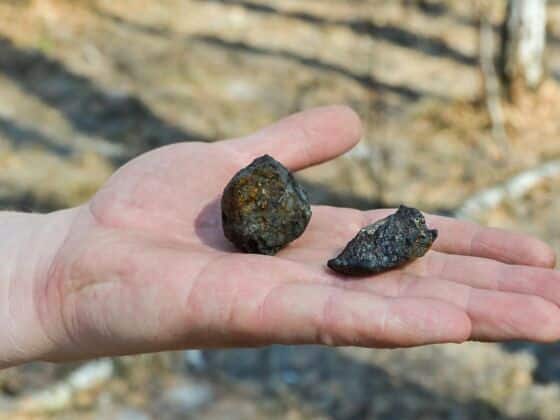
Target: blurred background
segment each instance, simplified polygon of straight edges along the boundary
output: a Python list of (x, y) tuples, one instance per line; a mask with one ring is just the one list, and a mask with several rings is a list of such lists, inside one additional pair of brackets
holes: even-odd
[[(393, 0), (0, 0), (0, 207), (42, 212), (79, 204), (88, 199), (120, 164), (150, 149), (177, 141), (212, 141), (246, 134), (291, 113), (324, 104), (347, 103), (363, 117), (366, 135), (358, 147), (341, 158), (299, 174), (315, 203), (370, 208), (406, 203), (428, 211), (476, 220), (481, 223), (533, 233), (560, 249), (560, 2), (531, 0), (492, 1)], [(254, 350), (192, 351), (128, 357), (57, 366), (37, 363), (0, 372), (0, 419), (114, 419), (118, 420), (181, 419), (560, 419), (560, 345), (469, 343), (393, 351), (310, 347), (276, 347)]]

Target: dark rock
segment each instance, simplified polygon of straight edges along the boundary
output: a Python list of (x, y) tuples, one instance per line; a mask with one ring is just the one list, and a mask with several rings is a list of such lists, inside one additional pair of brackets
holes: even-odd
[(345, 274), (356, 275), (362, 275), (382, 272), (405, 264), (424, 255), (429, 249), (437, 237), (437, 230), (431, 230), (427, 228), (424, 216), (419, 210), (401, 205), (396, 213), (363, 228), (358, 232), (357, 236), (350, 241), (339, 256), (328, 261), (328, 266), (335, 271)]
[(267, 154), (258, 158), (235, 175), (225, 188), (221, 202), (223, 227), (225, 236), (239, 249), (246, 252), (273, 255), (302, 234), (307, 226), (311, 217), (311, 209), (306, 193), (284, 166)]

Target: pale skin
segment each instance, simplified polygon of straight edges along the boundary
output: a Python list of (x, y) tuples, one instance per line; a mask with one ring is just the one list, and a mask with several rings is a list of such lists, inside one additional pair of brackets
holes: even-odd
[(427, 256), (401, 269), (365, 278), (348, 278), (329, 271), (325, 265), (361, 227), (387, 215), (391, 210), (360, 211), (322, 206), (314, 207), (312, 220), (304, 235), (274, 257), (239, 253), (223, 238), (219, 204), (220, 193), (232, 174), (266, 152), (294, 171), (335, 158), (355, 145), (362, 136), (359, 118), (349, 108), (337, 106), (312, 110), (292, 116), (251, 136), (209, 144), (181, 143), (148, 152), (121, 168), (90, 201), (79, 207), (44, 215), (6, 212), (0, 214), (1, 253), (4, 263), (0, 271), (0, 368), (38, 360), (61, 362), (95, 357), (176, 349), (311, 343), (391, 348), (471, 340), (500, 341), (518, 338), (546, 343), (560, 338), (560, 274), (552, 269), (556, 261), (553, 251), (539, 239), (443, 217), (427, 216), (428, 226), (439, 229), (440, 236)]

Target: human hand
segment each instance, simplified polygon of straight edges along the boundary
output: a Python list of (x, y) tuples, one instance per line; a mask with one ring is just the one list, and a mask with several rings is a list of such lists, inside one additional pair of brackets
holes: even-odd
[[(56, 251), (41, 259), (32, 282), (32, 298), (21, 292), (11, 307), (32, 307), (35, 318), (26, 316), (27, 331), (11, 341), (20, 348), (25, 344), (33, 348), (33, 354), (17, 360), (41, 359), (55, 361), (175, 349), (308, 343), (376, 347), (399, 347), (470, 340), (496, 341), (514, 339), (552, 341), (560, 338), (560, 273), (553, 270), (555, 256), (549, 247), (537, 239), (447, 218), (428, 215), (427, 222), (441, 234), (428, 255), (405, 267), (368, 278), (346, 278), (326, 269), (325, 265), (361, 227), (389, 214), (390, 210), (361, 211), (315, 205), (311, 222), (303, 236), (273, 257), (238, 253), (223, 236), (219, 201), (222, 190), (233, 174), (260, 155), (268, 153), (294, 171), (334, 158), (354, 146), (362, 134), (358, 117), (346, 107), (328, 107), (300, 113), (248, 137), (210, 144), (186, 143), (171, 145), (146, 153), (118, 170), (90, 202), (78, 208), (48, 216), (56, 221), (58, 236), (53, 242)], [(35, 250), (45, 245), (52, 228), (42, 228)]]

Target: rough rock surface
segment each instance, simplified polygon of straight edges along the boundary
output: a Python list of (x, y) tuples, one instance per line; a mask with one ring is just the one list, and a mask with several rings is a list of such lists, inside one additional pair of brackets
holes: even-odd
[(256, 159), (248, 166), (237, 173), (225, 188), (222, 199), (222, 219), (225, 236), (242, 251), (270, 255), (274, 255), (282, 248), (300, 236), (304, 231), (311, 217), (311, 208), (305, 192), (292, 175), (283, 165), (268, 155), (265, 155)]
[(327, 262), (331, 269), (344, 274), (359, 275), (382, 272), (402, 265), (424, 255), (429, 249), (437, 237), (437, 230), (431, 230), (427, 228), (424, 217), (419, 210), (401, 205), (396, 213), (361, 229), (355, 238), (351, 240), (339, 256)]

